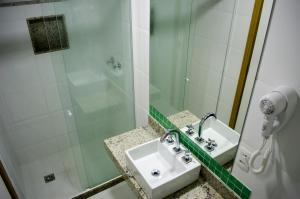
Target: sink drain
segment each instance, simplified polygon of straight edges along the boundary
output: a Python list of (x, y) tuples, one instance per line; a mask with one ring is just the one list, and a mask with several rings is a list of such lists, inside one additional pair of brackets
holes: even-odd
[(158, 169), (154, 169), (151, 171), (151, 175), (156, 177), (160, 175), (160, 171)]

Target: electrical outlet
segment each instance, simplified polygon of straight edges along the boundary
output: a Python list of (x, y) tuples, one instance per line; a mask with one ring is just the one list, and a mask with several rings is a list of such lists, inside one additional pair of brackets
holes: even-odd
[(242, 147), (241, 146), (238, 153), (237, 162), (238, 165), (243, 171), (248, 172), (249, 170), (249, 161), (251, 154), (246, 148)]

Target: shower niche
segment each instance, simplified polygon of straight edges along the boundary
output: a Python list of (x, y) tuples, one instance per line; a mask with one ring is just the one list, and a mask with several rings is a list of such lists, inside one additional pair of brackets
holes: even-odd
[(69, 48), (69, 44), (67, 34), (65, 23), (64, 15), (52, 15), (50, 16), (45, 16), (29, 18), (27, 19), (27, 23), (29, 31), (33, 49), (34, 53), (37, 54), (46, 53), (61, 50), (67, 49)]

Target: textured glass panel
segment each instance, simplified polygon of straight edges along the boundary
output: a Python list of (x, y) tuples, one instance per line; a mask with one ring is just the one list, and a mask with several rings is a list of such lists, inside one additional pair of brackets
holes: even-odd
[[(70, 134), (69, 138), (74, 146), (72, 150), (75, 157), (75, 163), (74, 167), (79, 176), (81, 185), (83, 189), (97, 185), (119, 175), (118, 171), (109, 157), (104, 147), (104, 139), (114, 136), (132, 129), (135, 127), (133, 92), (133, 79), (131, 51), (130, 1), (118, 0), (74, 0), (70, 1), (64, 1), (55, 3), (54, 10), (57, 15), (63, 13), (65, 17), (65, 21), (68, 31), (69, 42), (70, 48), (64, 51), (58, 52), (52, 54), (52, 61), (55, 66), (55, 73), (58, 84), (61, 102), (64, 107), (66, 119), (74, 122), (70, 128)], [(50, 11), (48, 5), (43, 5), (45, 14)]]

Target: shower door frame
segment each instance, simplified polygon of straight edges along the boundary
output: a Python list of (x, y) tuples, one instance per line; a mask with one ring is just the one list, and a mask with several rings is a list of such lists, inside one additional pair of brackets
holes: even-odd
[(5, 168), (1, 160), (0, 161), (0, 175), (4, 183), (4, 184), (8, 191), (12, 199), (19, 199), (19, 198), (16, 191), (15, 192), (15, 188)]

